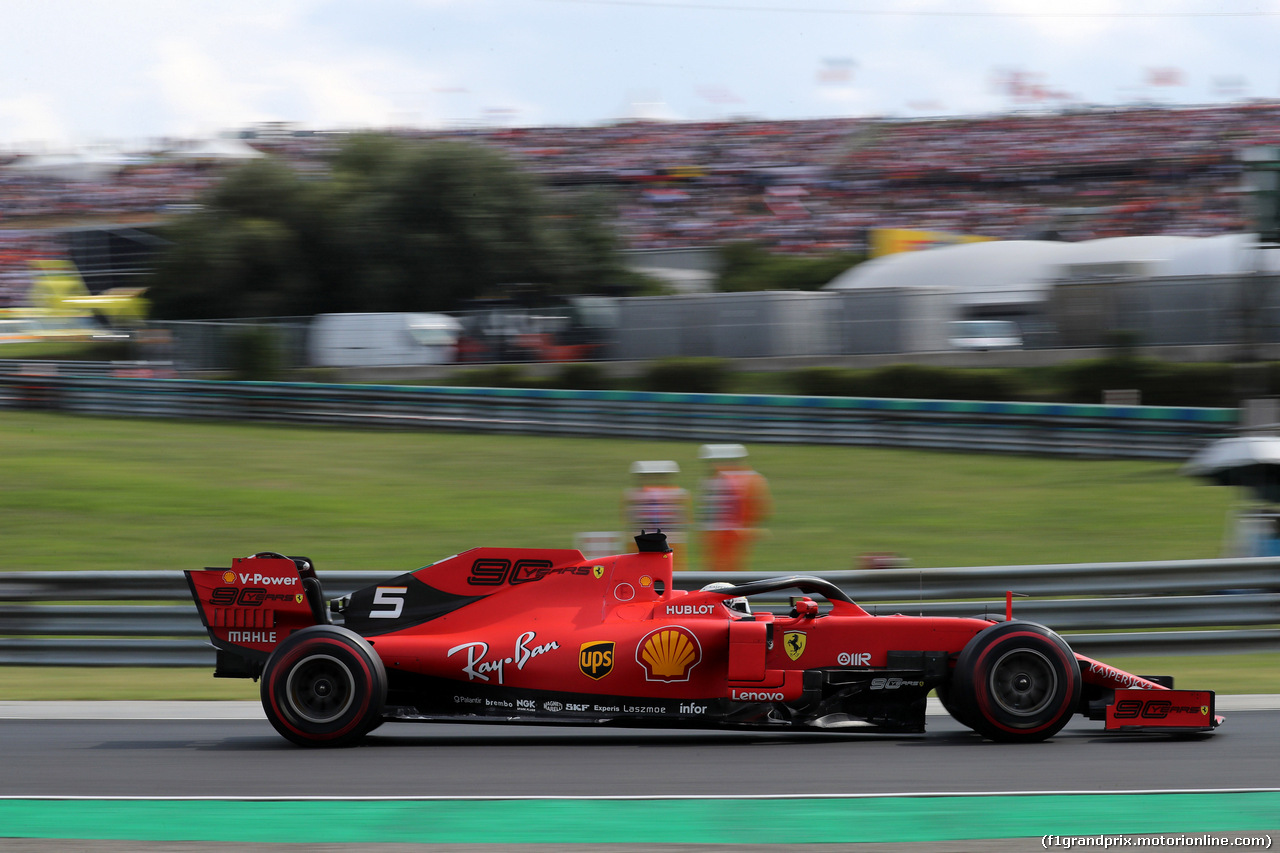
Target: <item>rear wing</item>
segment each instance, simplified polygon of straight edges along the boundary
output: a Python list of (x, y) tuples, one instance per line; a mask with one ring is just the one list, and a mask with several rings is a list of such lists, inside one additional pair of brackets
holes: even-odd
[(305, 627), (330, 622), (319, 582), (310, 560), (304, 557), (288, 557), (272, 552), (264, 552), (248, 557), (234, 559), (230, 568), (211, 568), (184, 571), (202, 621), (217, 652), (215, 677), (240, 677), (257, 678), (275, 646), (291, 633)]

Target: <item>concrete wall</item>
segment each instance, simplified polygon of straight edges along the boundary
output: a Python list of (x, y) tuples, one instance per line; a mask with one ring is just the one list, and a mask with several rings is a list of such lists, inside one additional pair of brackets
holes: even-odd
[(957, 316), (953, 293), (944, 289), (894, 288), (890, 289), (861, 289), (835, 292), (840, 301), (836, 332), (837, 352), (843, 354), (910, 353), (947, 350), (947, 324)]
[(947, 325), (955, 314), (953, 294), (943, 289), (904, 288), (827, 292), (771, 291), (628, 298), (620, 300), (620, 324), (612, 357), (626, 360), (674, 357), (764, 358), (934, 351), (947, 349)]
[(1214, 276), (1057, 283), (1052, 289), (1048, 306), (1048, 318), (1056, 330), (1056, 345), (1069, 347), (1106, 345), (1111, 332), (1123, 330), (1135, 333), (1140, 346), (1194, 346), (1241, 343), (1249, 339), (1257, 343), (1280, 342), (1280, 277), (1273, 275), (1248, 275), (1244, 276)]
[(832, 331), (834, 314), (839, 311), (839, 300), (834, 294), (780, 291), (704, 294), (620, 299), (620, 320), (613, 357), (624, 359), (649, 359), (680, 356), (685, 357), (757, 358), (832, 354), (836, 351)]

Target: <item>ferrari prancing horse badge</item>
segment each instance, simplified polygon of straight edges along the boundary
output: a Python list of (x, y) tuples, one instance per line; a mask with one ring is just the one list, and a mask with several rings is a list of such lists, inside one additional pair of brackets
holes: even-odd
[(799, 659), (805, 650), (807, 641), (805, 632), (786, 632), (784, 635), (784, 647), (790, 659), (794, 661)]

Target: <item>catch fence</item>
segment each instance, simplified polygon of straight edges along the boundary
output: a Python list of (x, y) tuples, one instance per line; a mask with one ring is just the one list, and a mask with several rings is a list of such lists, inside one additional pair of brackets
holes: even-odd
[[(1014, 617), (1044, 623), (1062, 633), (1075, 650), (1094, 656), (1256, 652), (1280, 650), (1280, 558), (1062, 565), (841, 571), (814, 574), (833, 582), (874, 615), (1004, 616), (1006, 589), (1030, 597), (1014, 599)], [(83, 666), (212, 666), (214, 657), (181, 571), (67, 572), (0, 572), (0, 665)], [(336, 598), (393, 576), (395, 572), (320, 571), (326, 597)], [(713, 581), (740, 583), (774, 576), (761, 572), (737, 573), (679, 572), (674, 581), (678, 589), (696, 589)], [(784, 593), (772, 598), (753, 598), (753, 607), (785, 605)]]
[(39, 409), (98, 416), (272, 422), (364, 428), (459, 431), (476, 433), (556, 435), (756, 443), (855, 445), (1099, 458), (1186, 459), (1207, 442), (1233, 434), (1240, 417), (1237, 409), (794, 396), (537, 389), (397, 386), (96, 377), (0, 373), (0, 409)]

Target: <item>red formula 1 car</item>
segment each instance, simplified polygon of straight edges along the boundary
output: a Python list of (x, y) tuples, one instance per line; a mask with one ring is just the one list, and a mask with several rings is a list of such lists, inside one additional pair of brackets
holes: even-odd
[[(924, 728), (926, 696), (934, 688), (953, 717), (989, 739), (1038, 742), (1057, 733), (1075, 712), (1104, 721), (1106, 730), (1209, 731), (1218, 725), (1212, 691), (1173, 690), (1171, 679), (1138, 677), (1074, 653), (1059, 635), (1036, 623), (984, 619), (869, 615), (829, 580), (791, 576), (689, 592), (673, 589), (671, 555), (661, 532), (638, 535), (639, 553), (587, 560), (576, 550), (485, 548), (471, 550), (326, 603), (310, 560), (270, 553), (235, 560), (232, 566), (185, 573), (217, 653), (216, 676), (261, 678), (261, 700), (270, 722), (285, 738), (302, 745), (348, 745), (385, 721), (491, 721), (681, 727), (921, 732)], [(785, 590), (799, 592), (787, 613), (751, 612), (750, 597)]]

